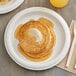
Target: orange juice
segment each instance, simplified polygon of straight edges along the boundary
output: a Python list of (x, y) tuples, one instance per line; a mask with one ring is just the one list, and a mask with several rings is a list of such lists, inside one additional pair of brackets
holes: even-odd
[(65, 6), (65, 4), (66, 6), (69, 0), (50, 0), (50, 2), (54, 7), (61, 8)]

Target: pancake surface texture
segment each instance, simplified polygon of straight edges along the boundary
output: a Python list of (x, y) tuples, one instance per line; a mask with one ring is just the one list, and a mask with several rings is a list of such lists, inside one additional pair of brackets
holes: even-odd
[(37, 20), (31, 20), (26, 23), (22, 25), (21, 25), (16, 29), (15, 34), (16, 40), (17, 38), (19, 42), (18, 47), (19, 51), (28, 59), (34, 61), (40, 61), (45, 60), (51, 56), (53, 50), (56, 40), (56, 36), (54, 30), (54, 26), (52, 22), (45, 18), (41, 18)]

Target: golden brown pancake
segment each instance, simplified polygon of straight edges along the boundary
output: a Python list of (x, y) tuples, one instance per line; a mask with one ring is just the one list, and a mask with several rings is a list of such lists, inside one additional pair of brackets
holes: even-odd
[(47, 19), (45, 18), (40, 18), (38, 21), (45, 25), (47, 25), (48, 28), (54, 28), (53, 23)]
[(47, 59), (51, 54), (53, 50), (53, 48), (55, 44), (56, 37), (53, 29), (54, 27), (53, 28), (53, 23), (48, 20), (44, 18), (40, 18), (39, 20), (35, 21), (36, 20), (31, 20), (28, 22), (24, 24), (19, 26), (17, 29), (15, 33), (15, 37), (18, 39), (19, 43), (18, 47), (21, 48), (20, 51), (22, 50), (22, 51), (25, 55), (26, 56), (27, 54), (27, 57), (33, 60), (37, 61), (38, 60), (39, 61)]
[[(47, 40), (50, 40), (49, 34), (48, 36), (47, 33), (50, 34), (50, 32), (49, 32), (47, 27), (43, 26), (42, 25), (39, 21), (30, 21), (28, 22), (21, 27), (18, 35), (19, 38), (18, 38), (20, 42), (20, 46), (24, 49), (22, 50), (26, 50), (28, 52), (37, 52), (35, 53), (40, 52), (40, 49), (42, 49), (47, 46), (46, 45), (49, 41), (47, 43)], [(28, 34), (28, 30), (32, 28), (36, 28), (39, 29), (42, 34), (43, 32), (43, 40), (40, 42), (36, 42), (35, 38)], [(44, 32), (44, 30), (45, 30), (45, 31)], [(32, 44), (32, 45), (31, 46), (31, 44)], [(29, 45), (30, 45), (30, 46), (29, 47)], [(42, 48), (42, 46), (43, 46), (43, 47)], [(33, 50), (33, 48), (34, 48), (34, 49)]]
[(26, 53), (21, 47), (22, 46), (18, 45), (18, 49), (22, 55), (26, 57), (27, 59), (38, 62), (38, 61), (42, 61), (48, 59), (52, 53), (53, 50), (49, 51), (50, 52), (46, 53), (48, 54), (42, 57), (38, 58), (35, 57), (35, 58), (28, 55)]
[(6, 4), (9, 0), (0, 0), (0, 5)]

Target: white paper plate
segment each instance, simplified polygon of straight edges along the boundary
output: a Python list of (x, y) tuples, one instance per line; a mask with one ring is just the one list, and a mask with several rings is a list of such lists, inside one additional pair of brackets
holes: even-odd
[(4, 5), (0, 5), (0, 14), (4, 14), (9, 12), (15, 9), (20, 6), (23, 2), (25, 0), (11, 0), (11, 1)]
[[(51, 68), (60, 62), (66, 55), (68, 51), (70, 43), (70, 34), (69, 29), (66, 22), (65, 21), (61, 16), (52, 10), (47, 8), (39, 7), (31, 7), (33, 8), (29, 8), (22, 11), (17, 14), (12, 18), (8, 24), (6, 29), (5, 32), (4, 40), (6, 49), (7, 49), (7, 51), (10, 56), (16, 63), (25, 68), (33, 70), (43, 70)], [(54, 23), (54, 27), (56, 28), (54, 28), (56, 35), (56, 44), (54, 48), (54, 50), (52, 54), (52, 56), (50, 56), (50, 58), (44, 61), (38, 62), (34, 62), (27, 59), (18, 51), (17, 46), (18, 43), (14, 36), (14, 33), (19, 24), (22, 24), (30, 20), (31, 19), (35, 19), (35, 20), (41, 17), (44, 17), (50, 20)]]

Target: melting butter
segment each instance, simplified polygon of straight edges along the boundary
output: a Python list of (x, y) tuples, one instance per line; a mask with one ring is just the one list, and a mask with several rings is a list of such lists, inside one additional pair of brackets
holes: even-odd
[(38, 29), (34, 28), (30, 28), (32, 29), (29, 29), (29, 33), (36, 38), (36, 42), (41, 42), (43, 38), (41, 33)]

